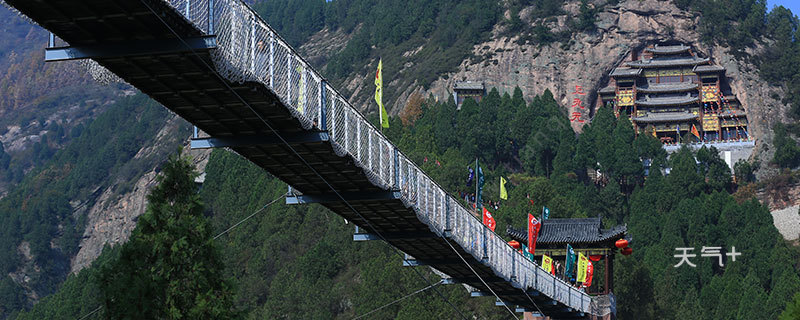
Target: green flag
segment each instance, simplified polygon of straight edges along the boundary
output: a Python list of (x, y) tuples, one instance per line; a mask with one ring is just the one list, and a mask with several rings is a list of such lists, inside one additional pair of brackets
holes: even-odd
[(575, 262), (576, 256), (574, 251), (571, 245), (567, 244), (567, 249), (565, 267), (565, 272), (564, 274), (567, 279), (571, 278), (572, 272), (574, 271), (575, 267)]
[(476, 204), (476, 208), (481, 208), (482, 204), (482, 190), (485, 184), (485, 178), (482, 169), (479, 165), (477, 160), (476, 159), (476, 163), (478, 175), (477, 185)]

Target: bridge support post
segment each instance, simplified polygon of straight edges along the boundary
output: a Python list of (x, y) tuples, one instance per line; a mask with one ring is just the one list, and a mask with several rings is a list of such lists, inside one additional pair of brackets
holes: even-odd
[(214, 34), (214, 13), (213, 15), (214, 9), (214, 0), (208, 0), (208, 34)]
[(269, 84), (270, 88), (274, 90), (275, 86), (274, 85), (274, 36), (272, 32), (270, 32), (269, 39), (270, 50), (269, 57), (269, 76), (270, 76), (269, 80)]
[(328, 106), (327, 101), (327, 80), (320, 80), (320, 105), (318, 118), (319, 122), (318, 127), (319, 125), (320, 130), (326, 131), (328, 130), (327, 125), (327, 111)]
[(394, 179), (393, 188), (396, 190), (400, 190), (399, 181), (399, 157), (397, 147), (393, 148), (393, 174), (392, 172)]
[[(256, 47), (255, 26), (256, 24), (255, 19), (250, 19), (250, 49), (249, 51), (250, 55), (250, 71), (255, 77), (256, 73), (255, 66), (256, 68)], [(187, 2), (187, 8), (188, 6), (188, 1)]]

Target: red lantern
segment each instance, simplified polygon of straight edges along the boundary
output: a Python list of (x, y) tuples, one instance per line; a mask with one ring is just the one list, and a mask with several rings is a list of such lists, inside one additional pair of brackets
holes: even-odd
[(513, 248), (516, 249), (520, 249), (520, 244), (519, 242), (515, 240), (512, 240), (507, 243)]
[(590, 261), (595, 262), (600, 261), (602, 259), (602, 255), (590, 255), (589, 258)]
[(626, 256), (632, 254), (633, 251), (632, 248), (628, 247), (626, 247), (621, 250), (621, 253)]
[(627, 247), (629, 243), (628, 242), (628, 241), (624, 239), (620, 239), (615, 242), (615, 246), (620, 249)]

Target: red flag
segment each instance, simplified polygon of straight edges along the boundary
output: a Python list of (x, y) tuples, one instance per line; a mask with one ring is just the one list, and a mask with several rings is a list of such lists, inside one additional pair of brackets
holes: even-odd
[(535, 219), (535, 218), (532, 214), (528, 214), (528, 247), (529, 253), (534, 254), (535, 251), (536, 239), (538, 236), (539, 230), (541, 225), (539, 221)]
[(590, 260), (587, 266), (587, 270), (586, 281), (582, 284), (586, 287), (590, 287), (592, 282), (593, 270), (593, 265)]
[(691, 129), (691, 133), (697, 137), (699, 140), (700, 136), (700, 135), (695, 125), (693, 124)]
[(484, 207), (483, 210), (483, 224), (490, 228), (494, 233), (496, 226), (496, 222), (491, 213)]

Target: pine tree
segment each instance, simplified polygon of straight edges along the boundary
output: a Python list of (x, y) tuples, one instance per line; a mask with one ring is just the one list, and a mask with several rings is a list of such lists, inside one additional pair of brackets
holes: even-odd
[(221, 276), (223, 267), (219, 254), (213, 244), (211, 226), (203, 215), (203, 207), (196, 192), (194, 168), (187, 159), (172, 155), (163, 168), (163, 173), (156, 179), (159, 183), (148, 196), (147, 211), (141, 217), (129, 241), (122, 246), (119, 259), (105, 266), (101, 272), (99, 284), (107, 317), (116, 319), (155, 318), (172, 319), (190, 318), (197, 319), (211, 319), (230, 318), (234, 315), (232, 309), (232, 289)]

